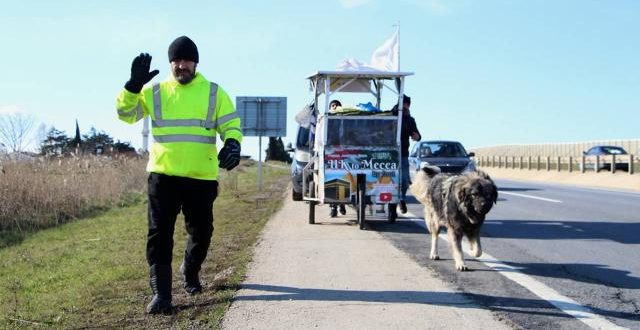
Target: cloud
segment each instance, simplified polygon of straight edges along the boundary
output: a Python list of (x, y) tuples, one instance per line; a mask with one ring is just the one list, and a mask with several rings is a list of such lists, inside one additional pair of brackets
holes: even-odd
[(340, 4), (344, 7), (348, 9), (349, 9), (361, 6), (366, 4), (372, 2), (372, 0), (339, 0)]
[(17, 113), (25, 114), (26, 112), (17, 106), (15, 105), (0, 105), (0, 115), (5, 114), (19, 114)]

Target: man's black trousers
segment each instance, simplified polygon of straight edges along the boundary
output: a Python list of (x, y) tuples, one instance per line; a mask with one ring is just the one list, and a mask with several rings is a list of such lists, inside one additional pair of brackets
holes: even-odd
[(218, 182), (151, 173), (148, 179), (148, 196), (149, 200), (148, 221), (147, 258), (149, 266), (156, 265), (171, 265), (173, 245), (173, 237), (176, 219), (180, 211), (184, 213), (186, 230), (189, 236), (185, 253), (185, 263), (198, 270), (206, 257), (213, 231), (213, 203), (217, 196)]

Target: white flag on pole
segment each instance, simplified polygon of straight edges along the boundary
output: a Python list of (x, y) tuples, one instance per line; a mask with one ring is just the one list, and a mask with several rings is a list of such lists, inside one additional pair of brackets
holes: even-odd
[(389, 38), (380, 46), (373, 52), (369, 65), (369, 66), (378, 70), (385, 71), (399, 71), (399, 39), (398, 30), (396, 30), (390, 38)]

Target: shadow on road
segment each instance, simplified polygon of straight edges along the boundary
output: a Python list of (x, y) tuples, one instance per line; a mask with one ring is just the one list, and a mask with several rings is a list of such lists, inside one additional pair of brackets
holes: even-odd
[[(476, 304), (462, 297), (468, 298), (493, 311), (500, 311), (512, 313), (523, 313), (566, 318), (572, 317), (555, 308), (547, 301), (540, 299), (501, 297), (470, 293), (444, 292), (416, 291), (378, 291), (318, 289), (246, 283), (242, 284), (242, 288), (261, 292), (253, 294), (242, 293), (234, 299), (238, 301), (353, 301), (379, 303), (407, 303), (449, 306), (455, 306), (459, 308), (477, 308)], [(605, 316), (631, 320), (640, 318), (637, 314), (592, 308), (593, 313)], [(581, 311), (585, 308), (580, 305), (566, 305), (567, 310)]]
[(562, 239), (584, 239), (591, 240), (595, 239), (613, 241), (625, 244), (640, 244), (640, 222), (618, 222), (590, 220), (581, 220), (577, 221), (569, 220), (486, 220), (483, 226), (482, 231), (492, 238), (527, 239), (559, 240)]
[[(585, 222), (567, 221), (547, 221), (509, 220), (503, 221), (487, 220), (482, 229), (484, 237), (494, 239), (506, 238), (511, 239), (554, 239), (617, 240), (627, 244), (636, 244), (640, 243), (637, 233), (640, 232), (640, 224), (636, 223)], [(623, 289), (640, 289), (640, 278), (632, 275), (629, 271), (612, 268), (608, 265), (587, 263), (522, 263), (503, 261), (504, 263), (515, 267), (524, 274), (551, 278), (568, 279), (573, 281), (594, 284)], [(427, 255), (430, 238), (423, 222), (419, 221), (400, 221), (394, 224), (378, 221), (369, 222), (371, 229), (382, 233), (417, 234), (424, 235), (424, 241), (419, 237), (412, 238), (408, 236), (401, 238), (391, 238), (396, 246), (419, 260), (427, 260)], [(450, 259), (448, 248), (440, 248), (441, 259)], [(475, 259), (466, 257), (471, 261)]]
[(559, 264), (547, 263), (527, 263), (505, 262), (504, 263), (517, 268), (519, 272), (529, 275), (533, 275), (551, 278), (565, 278), (574, 281), (595, 284), (624, 289), (640, 289), (640, 278), (631, 276), (629, 271), (614, 269), (610, 268), (606, 265), (592, 264), (566, 263)]
[[(418, 221), (414, 218), (405, 217), (398, 209), (398, 217), (395, 223), (389, 223), (384, 213), (380, 214), (374, 213), (379, 207), (379, 205), (373, 205), (374, 210), (372, 215), (369, 211), (369, 206), (367, 206), (365, 217), (365, 229), (381, 232), (389, 233), (412, 234), (418, 234), (423, 235), (427, 233), (426, 227), (419, 224), (423, 223), (423, 220)], [(340, 220), (346, 218), (345, 222), (324, 222), (317, 220), (316, 225), (342, 225), (357, 226), (356, 212), (355, 208), (350, 207), (346, 216), (339, 216)], [(406, 201), (407, 205), (415, 204), (416, 205), (421, 204), (412, 196), (407, 196)]]
[(366, 221), (366, 228), (369, 230), (388, 233), (415, 234), (426, 235), (427, 231), (425, 226), (420, 224), (422, 221), (414, 221), (403, 218), (400, 214), (395, 223), (389, 223), (388, 221), (375, 219)]

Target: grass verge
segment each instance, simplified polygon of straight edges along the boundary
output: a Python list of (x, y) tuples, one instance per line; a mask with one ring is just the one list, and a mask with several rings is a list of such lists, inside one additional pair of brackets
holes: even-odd
[(263, 191), (258, 191), (256, 180), (256, 167), (251, 163), (244, 163), (231, 173), (222, 173), (220, 179), (220, 194), (214, 205), (214, 235), (207, 259), (203, 265), (201, 276), (205, 289), (203, 293), (192, 297), (183, 292), (178, 270), (186, 242), (183, 218), (179, 218), (176, 227), (173, 268), (174, 272), (173, 286), (174, 300), (179, 312), (171, 316), (148, 316), (143, 311), (151, 296), (148, 286), (148, 269), (144, 255), (146, 240), (146, 202), (124, 208), (114, 209), (97, 216), (76, 221), (34, 233), (12, 246), (0, 249), (0, 328), (34, 328), (38, 327), (73, 328), (217, 328), (237, 289), (243, 278), (252, 255), (252, 249), (264, 225), (271, 215), (281, 207), (289, 181), (289, 169), (283, 164), (277, 167), (263, 166)]

